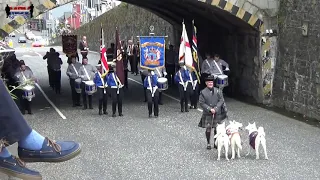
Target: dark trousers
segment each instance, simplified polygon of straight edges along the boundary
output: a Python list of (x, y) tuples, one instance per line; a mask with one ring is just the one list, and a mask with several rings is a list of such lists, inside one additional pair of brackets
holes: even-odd
[(192, 88), (190, 99), (191, 103), (191, 107), (192, 106), (195, 108), (197, 108), (197, 105), (199, 98), (200, 91), (199, 84), (197, 84), (194, 91)]
[(107, 97), (108, 99), (107, 89), (99, 88), (98, 86), (97, 92), (98, 90), (99, 102), (99, 111), (103, 110), (101, 109), (103, 108), (104, 113), (107, 109)]
[(174, 64), (170, 65), (172, 64), (168, 65), (167, 63), (166, 68), (168, 83), (170, 85), (174, 85), (175, 68), (175, 65)]
[(128, 88), (128, 69), (126, 69), (125, 71), (124, 69), (124, 73), (125, 79), (124, 86), (127, 90)]
[(53, 74), (53, 70), (48, 67), (47, 68), (49, 80), (49, 84), (51, 88), (56, 88), (54, 87), (54, 83), (53, 76), (54, 78)]
[(53, 85), (54, 83), (55, 90), (57, 94), (59, 93), (60, 95), (61, 87), (61, 70), (53, 70), (52, 73), (53, 77), (52, 81), (53, 79)]
[(81, 84), (82, 91), (83, 105), (85, 109), (88, 107), (87, 104), (87, 96), (88, 96), (88, 100), (89, 108), (92, 109), (92, 95), (88, 95), (86, 94), (85, 89), (85, 84), (83, 81)]
[(116, 107), (118, 104), (118, 111), (119, 115), (122, 114), (122, 106), (123, 94), (123, 90), (121, 87), (119, 90), (119, 94), (117, 94), (118, 89), (116, 88), (110, 88), (112, 101), (112, 113), (115, 114), (116, 112)]
[[(145, 101), (144, 99), (145, 103), (147, 100), (146, 89), (143, 85), (142, 87), (143, 87), (144, 95), (144, 97)], [(142, 84), (144, 83), (144, 80), (146, 77), (142, 72), (141, 75)]]
[(32, 113), (31, 108), (31, 101), (29, 101), (26, 99), (24, 99), (21, 95), (20, 100), (21, 106), (21, 110), (22, 114), (25, 114), (25, 110), (26, 112), (27, 110), (30, 115)]
[(152, 106), (154, 106), (154, 116), (158, 116), (159, 112), (159, 103), (158, 105), (159, 99), (159, 90), (156, 90), (155, 94), (154, 92), (154, 97), (152, 97), (151, 91), (148, 89), (146, 93), (147, 96), (148, 108), (149, 115), (153, 114), (152, 113)]
[(181, 107), (181, 111), (188, 111), (188, 100), (190, 96), (191, 89), (191, 85), (189, 82), (188, 85), (186, 89), (186, 91), (185, 91), (183, 86), (180, 83), (179, 86), (180, 102)]
[(135, 60), (134, 56), (128, 56), (128, 58), (130, 65), (131, 69), (130, 69), (132, 74), (136, 72), (136, 69), (134, 68), (136, 68), (135, 64), (134, 60), (135, 62)]
[(76, 106), (76, 105), (80, 105), (80, 94), (76, 92), (75, 87), (75, 79), (70, 79), (70, 84), (72, 96), (73, 105)]
[(0, 140), (3, 139), (9, 142), (10, 145), (14, 143), (19, 141), (30, 134), (32, 130), (25, 120), (16, 104), (8, 92), (2, 80), (0, 78), (0, 113)]
[(162, 91), (159, 91), (159, 95), (158, 102), (159, 104), (163, 104), (162, 98), (163, 96), (162, 95)]

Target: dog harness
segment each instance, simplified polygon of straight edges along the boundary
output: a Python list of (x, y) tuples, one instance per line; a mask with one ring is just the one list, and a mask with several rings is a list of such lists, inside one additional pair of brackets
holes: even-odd
[(237, 129), (233, 128), (230, 128), (226, 130), (226, 132), (230, 140), (232, 138), (234, 134), (239, 134), (240, 135)]
[(255, 141), (258, 134), (258, 133), (259, 132), (256, 131), (252, 132), (249, 136), (249, 142), (252, 148), (255, 149)]

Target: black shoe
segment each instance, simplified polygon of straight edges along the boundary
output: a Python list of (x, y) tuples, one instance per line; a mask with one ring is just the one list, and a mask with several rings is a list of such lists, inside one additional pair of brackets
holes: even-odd
[(149, 114), (149, 118), (152, 118), (152, 114)]
[(34, 114), (32, 112), (28, 112), (29, 116), (30, 115)]
[(210, 144), (207, 145), (207, 150), (211, 150), (212, 148)]
[(198, 109), (197, 106), (194, 106), (194, 109)]
[(163, 105), (163, 103), (161, 102), (157, 103), (160, 105)]
[(181, 109), (181, 112), (184, 112), (184, 109)]
[(185, 109), (185, 112), (189, 112), (189, 110), (187, 109)]
[(116, 117), (116, 114), (113, 114), (112, 117)]
[(218, 146), (214, 145), (214, 149), (217, 149), (217, 147)]
[(122, 117), (124, 115), (121, 113), (119, 113), (119, 116)]
[(103, 114), (108, 115), (108, 112), (105, 110), (103, 113)]
[(158, 115), (155, 115), (155, 118), (158, 118)]
[(194, 109), (194, 106), (190, 106), (189, 109)]
[(102, 111), (100, 109), (99, 111), (99, 115), (102, 115)]
[(79, 103), (77, 103), (76, 106), (83, 106)]

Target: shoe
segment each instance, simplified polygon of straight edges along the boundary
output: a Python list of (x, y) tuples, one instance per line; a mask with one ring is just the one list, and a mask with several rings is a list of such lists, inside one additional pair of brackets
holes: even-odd
[(116, 114), (113, 114), (112, 117), (116, 117)]
[(77, 143), (73, 141), (59, 141), (55, 142), (51, 140), (46, 137), (43, 144), (42, 149), (38, 150), (30, 150), (18, 147), (18, 154), (21, 160), (25, 161), (26, 162), (63, 162), (71, 159), (75, 157), (80, 154), (81, 150), (80, 145)]
[(189, 109), (194, 109), (194, 106), (190, 106)]
[(185, 112), (189, 112), (189, 110), (187, 109), (185, 109)]
[(161, 102), (157, 103), (160, 105), (163, 105), (163, 103)]
[(99, 111), (99, 115), (102, 115), (102, 111), (100, 109)]
[(0, 161), (0, 172), (6, 174), (6, 175), (14, 177), (25, 180), (42, 180), (42, 177), (40, 173), (27, 168), (25, 165), (25, 162), (18, 158), (13, 156), (9, 156), (11, 157), (3, 158), (1, 156)]
[(149, 114), (149, 118), (152, 118), (152, 114)]
[(155, 115), (155, 118), (158, 118), (158, 115)]
[(84, 108), (83, 106), (83, 110), (86, 110), (87, 109), (86, 105)]
[(184, 112), (184, 109), (181, 109), (181, 112)]
[(30, 115), (34, 114), (32, 112), (28, 112), (29, 116)]
[(78, 103), (77, 102), (76, 106), (82, 106), (82, 104)]
[(121, 113), (119, 113), (119, 116), (122, 117), (124, 115)]
[(211, 150), (212, 148), (210, 144), (207, 145), (207, 150)]
[(105, 110), (103, 113), (103, 114), (108, 115), (108, 112)]

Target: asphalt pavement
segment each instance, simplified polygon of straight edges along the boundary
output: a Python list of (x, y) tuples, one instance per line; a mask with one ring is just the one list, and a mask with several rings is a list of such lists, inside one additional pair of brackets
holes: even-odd
[[(26, 119), (35, 130), (48, 137), (57, 140), (74, 140), (80, 142), (82, 146), (82, 153), (76, 158), (67, 162), (57, 164), (35, 163), (27, 166), (41, 172), (45, 180), (128, 180), (175, 180), (242, 179), (256, 180), (261, 179), (315, 180), (320, 178), (320, 153), (319, 128), (284, 116), (267, 110), (240, 102), (233, 99), (226, 98), (227, 105), (229, 110), (229, 119), (238, 121), (246, 125), (250, 122), (256, 122), (257, 126), (263, 126), (266, 132), (267, 148), (269, 160), (255, 160), (255, 154), (245, 157), (244, 156), (248, 150), (248, 132), (240, 131), (243, 143), (242, 159), (226, 161), (222, 154), (221, 161), (217, 161), (217, 150), (206, 150), (206, 142), (204, 129), (197, 127), (201, 114), (200, 110), (192, 110), (188, 113), (181, 113), (176, 90), (170, 90), (164, 97), (164, 105), (160, 106), (160, 117), (148, 119), (147, 104), (143, 102), (143, 93), (140, 81), (140, 76), (134, 76), (130, 75), (129, 88), (125, 93), (125, 98), (123, 108), (124, 117), (111, 118), (111, 103), (108, 99), (108, 111), (109, 115), (99, 116), (97, 108), (98, 104), (97, 95), (94, 96), (94, 110), (84, 110), (71, 107), (71, 95), (68, 80), (65, 74), (67, 66), (65, 55), (61, 55), (64, 63), (62, 69), (62, 95), (57, 95), (49, 88), (46, 64), (42, 57), (49, 48), (29, 48), (28, 53), (22, 48), (17, 49), (17, 59), (23, 58), (39, 80), (39, 85), (49, 99), (58, 109), (53, 108), (41, 92), (37, 89), (36, 96), (33, 100), (33, 115), (25, 115)], [(89, 53), (89, 63), (95, 65), (99, 59), (99, 54)], [(15, 153), (16, 144), (9, 148)], [(261, 147), (260, 158), (264, 157)], [(5, 175), (0, 175), (0, 179), (5, 179)], [(61, 48), (56, 47), (60, 53)], [(57, 111), (61, 111), (62, 117)]]

